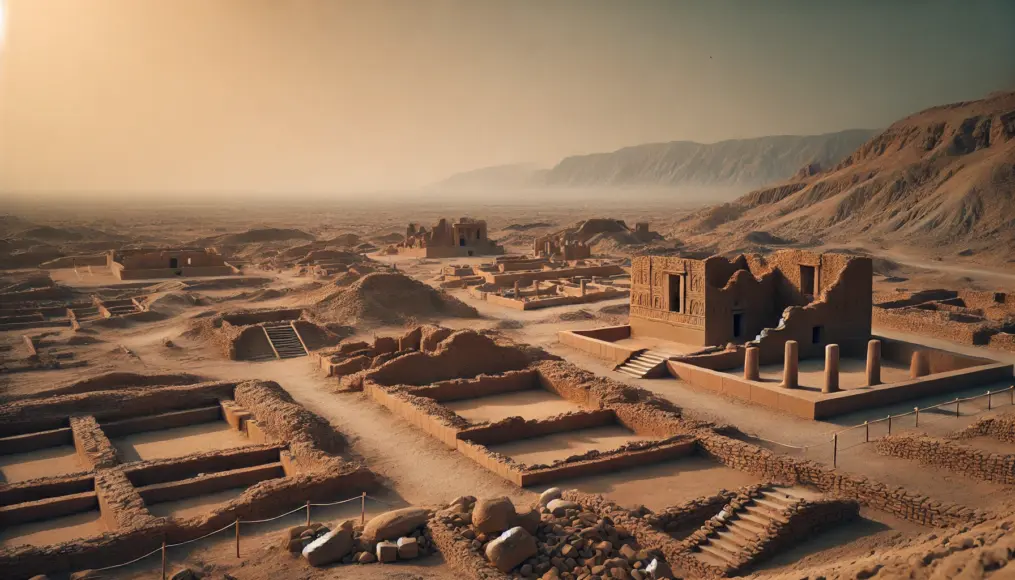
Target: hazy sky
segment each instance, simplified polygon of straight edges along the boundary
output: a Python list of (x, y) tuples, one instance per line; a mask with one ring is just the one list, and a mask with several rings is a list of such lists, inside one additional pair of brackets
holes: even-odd
[(570, 154), (607, 150), (643, 142), (677, 140), (709, 141), (774, 134), (809, 134), (861, 127), (882, 127), (907, 114), (932, 105), (980, 97), (995, 89), (1015, 88), (1015, 1), (818, 0), (670, 1), (629, 0), (6, 0), (6, 32), (0, 52), (0, 192), (329, 192), (402, 187), (429, 183), (458, 171), (497, 164), (532, 161), (548, 164)]

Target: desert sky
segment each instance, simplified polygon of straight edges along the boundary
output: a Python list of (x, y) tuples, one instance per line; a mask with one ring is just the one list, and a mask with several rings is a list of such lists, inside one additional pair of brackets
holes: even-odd
[(171, 193), (219, 196), (259, 193), (346, 193), (416, 187), (479, 166), (526, 162), (550, 165), (565, 156), (654, 141), (691, 140), (703, 142), (778, 134), (814, 134), (853, 128), (879, 128), (927, 106), (982, 97), (991, 91), (1015, 87), (1015, 1), (829, 1), (373, 0), (4, 0), (0, 49), (0, 193)]

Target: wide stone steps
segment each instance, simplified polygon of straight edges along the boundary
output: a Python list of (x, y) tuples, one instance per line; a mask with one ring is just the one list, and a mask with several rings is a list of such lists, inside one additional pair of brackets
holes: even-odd
[(649, 350), (645, 350), (636, 354), (620, 365), (615, 369), (619, 372), (635, 378), (645, 378), (650, 372), (668, 359), (670, 355)]
[(280, 359), (294, 358), (298, 357), (307, 356), (308, 354), (294, 327), (290, 324), (285, 325), (265, 326), (265, 332), (275, 351)]
[(742, 506), (727, 517), (723, 526), (712, 530), (705, 539), (698, 544), (693, 554), (699, 561), (727, 572), (743, 565), (746, 559), (743, 553), (747, 547), (753, 545), (767, 535), (769, 526), (773, 524), (783, 524), (789, 521), (789, 509), (804, 499), (804, 494), (795, 491), (791, 488), (774, 487), (762, 491), (761, 496), (753, 498), (749, 504)]

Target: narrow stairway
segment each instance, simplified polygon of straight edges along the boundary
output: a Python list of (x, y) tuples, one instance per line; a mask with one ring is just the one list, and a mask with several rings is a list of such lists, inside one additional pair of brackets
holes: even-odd
[(74, 313), (76, 319), (80, 322), (102, 318), (96, 305), (89, 305), (91, 306), (76, 307), (70, 308)]
[(763, 536), (767, 535), (766, 531), (771, 524), (784, 524), (789, 522), (788, 509), (812, 494), (805, 490), (774, 486), (762, 491), (762, 497), (752, 499), (750, 503), (727, 515), (724, 521), (725, 525), (712, 531), (710, 535), (696, 546), (698, 550), (693, 553), (695, 558), (711, 566), (727, 571), (741, 567), (746, 563), (747, 557), (743, 552), (744, 547), (754, 544)]
[(294, 327), (288, 323), (274, 325), (268, 325), (264, 326), (265, 332), (279, 358), (283, 359), (307, 356), (308, 354)]
[(645, 378), (655, 369), (664, 363), (671, 355), (646, 349), (636, 353), (620, 365), (616, 367), (615, 371), (637, 378)]

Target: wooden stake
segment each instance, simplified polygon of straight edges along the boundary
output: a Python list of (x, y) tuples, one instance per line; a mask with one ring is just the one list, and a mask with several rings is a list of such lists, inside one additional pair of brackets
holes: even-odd
[(838, 432), (833, 435), (833, 467), (837, 467), (837, 452)]
[(865, 442), (869, 442), (869, 422), (865, 420)]
[(240, 559), (240, 519), (237, 515), (235, 523), (235, 530), (236, 552), (236, 557)]
[(888, 434), (891, 435), (892, 429), (892, 415), (890, 414), (887, 419), (888, 425)]
[(311, 524), (311, 507), (310, 502), (308, 499), (305, 504), (306, 512), (306, 525), (308, 528)]
[(362, 492), (361, 499), (361, 525), (365, 525), (365, 508), (366, 492)]
[(166, 580), (167, 570), (167, 562), (166, 543), (165, 539), (162, 543), (162, 579)]
[(919, 416), (920, 408), (918, 407), (914, 407), (915, 419), (915, 426), (918, 427), (919, 425)]

